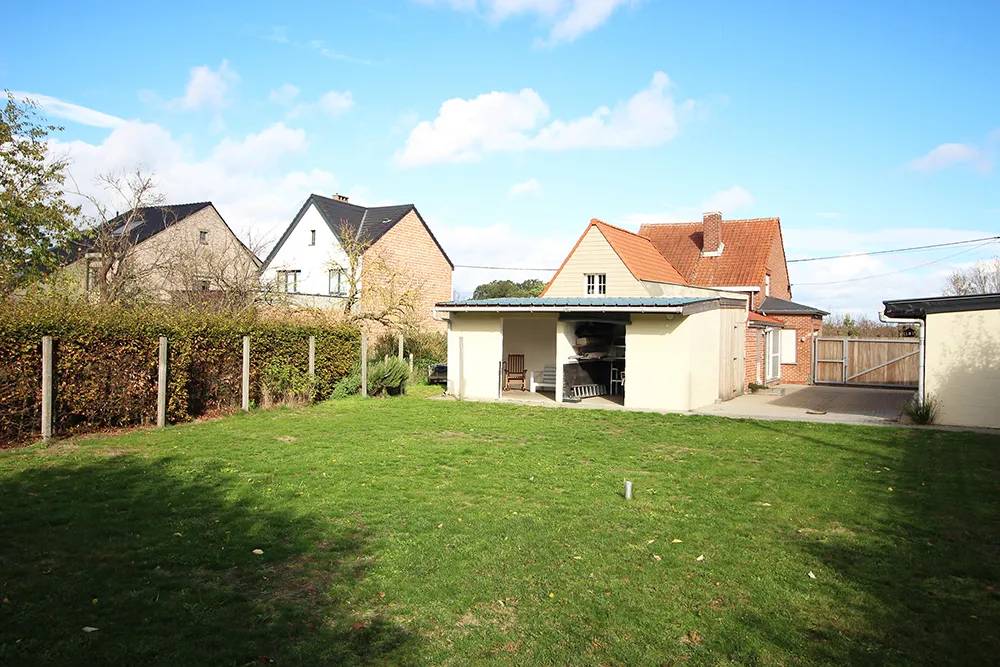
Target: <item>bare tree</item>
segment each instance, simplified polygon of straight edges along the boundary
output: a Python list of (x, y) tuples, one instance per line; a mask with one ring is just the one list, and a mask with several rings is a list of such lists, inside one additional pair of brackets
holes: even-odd
[(186, 306), (208, 306), (229, 311), (245, 311), (262, 304), (274, 305), (281, 297), (273, 283), (262, 282), (259, 273), (259, 257), (268, 244), (263, 236), (248, 232), (246, 243), (237, 238), (230, 238), (225, 244), (207, 247), (191, 236), (174, 244), (164, 258), (166, 274), (171, 285), (171, 300), (176, 304)]
[(1000, 258), (995, 257), (991, 259), (979, 261), (967, 269), (955, 271), (948, 276), (943, 287), (943, 294), (950, 296), (978, 294), (1000, 293)]
[(106, 197), (75, 192), (90, 203), (95, 212), (90, 218), (90, 229), (85, 233), (88, 264), (86, 268), (88, 274), (87, 278), (101, 303), (133, 302), (148, 297), (150, 285), (143, 280), (153, 267), (148, 265), (140, 266), (136, 260), (134, 249), (138, 241), (139, 229), (144, 220), (144, 209), (162, 204), (163, 198), (157, 191), (157, 185), (152, 175), (144, 173), (140, 167), (132, 172), (114, 172), (101, 175), (96, 180)]
[(400, 329), (410, 325), (414, 318), (414, 311), (420, 291), (421, 282), (417, 276), (406, 274), (397, 263), (374, 248), (371, 241), (360, 237), (360, 229), (355, 229), (345, 220), (341, 220), (338, 231), (340, 246), (335, 254), (340, 257), (330, 262), (330, 268), (337, 276), (343, 300), (343, 315), (350, 321), (377, 323), (386, 327)]

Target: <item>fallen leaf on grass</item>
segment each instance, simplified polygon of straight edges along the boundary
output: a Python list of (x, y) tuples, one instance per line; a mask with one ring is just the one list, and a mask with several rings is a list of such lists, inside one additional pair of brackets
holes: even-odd
[(808, 574), (809, 578), (814, 579), (816, 579), (817, 578), (815, 574), (811, 571), (809, 571)]
[(444, 524), (442, 523), (438, 525), (437, 528), (440, 529), (444, 527)]
[(672, 541), (672, 543), (676, 544), (678, 543), (682, 543), (682, 540), (675, 538)]
[(648, 540), (647, 544), (651, 544), (655, 542), (655, 539), (652, 539)]
[(252, 550), (252, 553), (256, 555), (261, 555), (264, 553), (262, 549), (257, 548), (257, 549)]
[(98, 628), (89, 626), (86, 626), (81, 629), (85, 632), (90, 633), (98, 631)]
[(704, 555), (700, 555), (695, 559), (700, 562), (700, 561), (704, 561), (705, 557)]
[(654, 560), (659, 561), (661, 561), (662, 560), (661, 556), (657, 555), (658, 554), (653, 554), (653, 556)]
[(182, 537), (182, 533), (178, 532), (175, 532), (173, 535), (176, 537)]

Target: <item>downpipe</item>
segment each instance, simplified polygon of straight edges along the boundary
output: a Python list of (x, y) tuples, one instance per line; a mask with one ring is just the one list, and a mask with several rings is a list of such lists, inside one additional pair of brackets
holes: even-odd
[(926, 324), (924, 320), (916, 318), (896, 318), (885, 316), (884, 308), (879, 310), (879, 319), (882, 323), (889, 324), (907, 324), (919, 326), (919, 344), (918, 367), (918, 402), (922, 407), (925, 401), (924, 388), (924, 369), (925, 347), (925, 334)]

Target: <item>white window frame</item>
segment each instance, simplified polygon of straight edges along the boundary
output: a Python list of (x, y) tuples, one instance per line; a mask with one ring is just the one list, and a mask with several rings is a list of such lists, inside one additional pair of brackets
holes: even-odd
[(585, 274), (585, 278), (584, 291), (587, 296), (603, 296), (607, 294), (607, 273), (593, 274)]
[[(298, 278), (301, 271), (299, 270), (277, 270), (278, 287), (279, 291), (286, 293), (298, 293)], [(288, 281), (290, 277), (292, 281)]]
[(765, 381), (770, 382), (780, 380), (781, 371), (780, 356), (781, 344), (780, 329), (774, 328), (767, 328), (765, 336)]
[[(330, 295), (342, 297), (346, 295), (346, 287), (345, 272), (341, 269), (330, 269), (328, 272), (328, 291)], [(334, 288), (334, 284), (336, 284), (336, 291)], [(336, 283), (334, 282), (336, 276)]]

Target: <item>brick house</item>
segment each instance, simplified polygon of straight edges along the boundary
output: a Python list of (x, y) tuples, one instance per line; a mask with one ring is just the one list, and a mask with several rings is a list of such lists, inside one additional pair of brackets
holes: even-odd
[[(352, 283), (361, 291), (357, 306), (368, 312), (377, 312), (387, 303), (397, 302), (401, 293), (416, 294), (416, 301), (409, 323), (426, 330), (445, 331), (446, 323), (432, 319), (432, 305), (451, 298), (453, 264), (414, 205), (367, 207), (351, 204), (346, 196), (336, 195), (332, 198), (311, 194), (264, 261), (261, 270), (262, 280), (275, 282), (279, 290), (291, 294), (295, 302), (308, 307), (334, 308), (343, 307)], [(359, 280), (350, 279), (351, 254), (360, 255)]]
[(656, 249), (673, 265), (688, 284), (744, 293), (748, 296), (749, 309), (746, 332), (746, 383), (769, 384), (777, 383), (806, 384), (811, 381), (813, 338), (821, 334), (824, 311), (793, 302), (779, 218), (723, 220), (720, 212), (705, 213), (701, 222), (641, 225), (639, 235), (649, 239)]
[[(115, 238), (129, 237), (128, 267), (114, 266), (110, 272), (122, 274), (126, 271), (140, 277), (144, 294), (163, 301), (192, 297), (191, 293), (219, 293), (229, 290), (246, 290), (256, 279), (260, 260), (234, 233), (210, 201), (138, 208), (127, 223), (125, 213), (107, 222), (108, 227)], [(76, 288), (89, 294), (95, 294), (98, 284), (97, 275), (102, 263), (102, 254), (97, 252), (93, 236), (85, 236), (67, 250), (67, 262), (58, 272), (58, 277)]]

